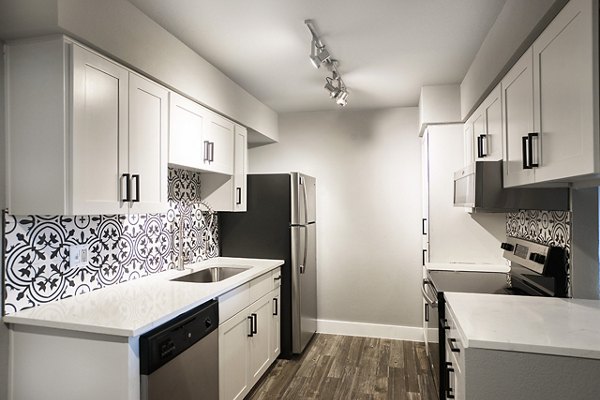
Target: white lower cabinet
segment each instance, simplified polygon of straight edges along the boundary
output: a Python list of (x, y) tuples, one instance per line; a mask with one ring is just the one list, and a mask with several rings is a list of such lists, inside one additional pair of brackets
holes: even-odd
[[(459, 322), (452, 313), (451, 308), (446, 304), (445, 312), (446, 326), (446, 341), (445, 345), (446, 365), (446, 398), (458, 400), (532, 400), (565, 399), (592, 400), (598, 399), (598, 382), (597, 377), (600, 370), (600, 359), (506, 350), (506, 346), (493, 348), (488, 345), (478, 347), (477, 341), (464, 339)], [(540, 337), (540, 344), (545, 340)], [(481, 326), (483, 332), (487, 327)]]
[[(279, 290), (280, 268), (272, 272), (257, 278), (242, 287), (222, 296), (219, 300), (223, 305), (220, 309), (219, 344), (219, 378), (220, 400), (243, 399), (278, 356), (280, 351), (279, 316)], [(236, 312), (233, 316), (229, 317), (232, 312)]]

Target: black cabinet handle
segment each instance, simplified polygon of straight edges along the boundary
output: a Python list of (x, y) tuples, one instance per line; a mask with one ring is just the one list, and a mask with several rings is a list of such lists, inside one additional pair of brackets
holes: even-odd
[(423, 305), (425, 306), (424, 311), (424, 318), (426, 322), (429, 322), (429, 305), (430, 304), (426, 303)]
[(446, 380), (447, 384), (446, 391), (446, 398), (449, 399), (454, 399), (454, 390), (451, 386), (450, 373), (454, 373), (454, 369), (452, 367), (452, 363), (450, 362), (446, 362)]
[(256, 314), (252, 314), (252, 315), (247, 317), (250, 323), (250, 333), (246, 336), (251, 337), (253, 337), (254, 333), (253, 324), (253, 316), (251, 316)]
[(256, 313), (252, 313), (251, 315), (254, 322), (253, 326), (252, 331), (253, 334), (257, 334), (257, 315)]
[(237, 187), (236, 190), (236, 205), (240, 205), (242, 202), (242, 191), (241, 187)]
[(538, 137), (538, 133), (534, 132), (528, 134), (528, 147), (529, 167), (531, 168), (535, 167), (539, 167), (539, 164), (533, 162), (533, 138), (537, 138)]
[[(125, 172), (122, 176), (122, 181), (124, 180), (125, 182), (125, 190), (121, 190), (124, 191), (124, 197), (123, 199), (123, 194), (122, 192), (121, 201), (123, 202), (127, 202), (131, 201), (130, 180), (130, 174)], [(122, 186), (122, 182), (121, 184), (121, 189), (123, 189)]]
[(273, 298), (274, 305), (274, 309), (273, 316), (277, 316), (278, 314), (278, 300), (277, 298)]
[(426, 235), (427, 234), (426, 231), (426, 226), (427, 218), (422, 218), (422, 235)]
[(209, 151), (210, 143), (209, 141), (204, 141), (204, 154), (203, 161), (206, 162), (210, 162), (210, 155)]
[(460, 353), (460, 348), (456, 347), (456, 339), (452, 338), (450, 338), (449, 341), (449, 347), (452, 352)]
[(448, 330), (451, 329), (449, 325), (447, 323), (447, 319), (443, 318), (445, 319), (440, 318), (440, 326), (443, 327), (444, 330)]
[(488, 156), (487, 141), (487, 134), (482, 134), (478, 136), (478, 146), (479, 158), (484, 158)]
[(140, 200), (140, 175), (138, 174), (134, 174), (131, 176), (131, 180), (134, 181), (135, 179), (135, 192), (136, 196), (130, 201), (135, 202), (139, 202)]
[(427, 249), (423, 249), (422, 252), (422, 266), (425, 266), (426, 261), (426, 257)]
[(522, 136), (522, 161), (523, 163), (522, 168), (525, 169), (531, 169), (531, 166), (529, 166), (528, 159), (528, 136), (524, 136), (523, 138)]

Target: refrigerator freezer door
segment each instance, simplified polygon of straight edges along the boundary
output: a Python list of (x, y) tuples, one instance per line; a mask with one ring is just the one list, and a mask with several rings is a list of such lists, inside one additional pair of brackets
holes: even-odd
[(316, 221), (316, 179), (310, 176), (298, 173), (291, 173), (291, 192), (292, 206), (291, 225), (304, 225)]
[(292, 249), (292, 351), (297, 354), (302, 352), (316, 331), (317, 325), (317, 289), (316, 284), (317, 280), (316, 267), (316, 224), (291, 227)]

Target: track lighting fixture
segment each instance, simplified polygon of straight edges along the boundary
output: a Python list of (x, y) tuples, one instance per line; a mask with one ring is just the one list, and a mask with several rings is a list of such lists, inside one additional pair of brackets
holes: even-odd
[(309, 58), (312, 64), (316, 68), (320, 68), (321, 65), (325, 65), (332, 74), (332, 77), (326, 77), (326, 82), (324, 87), (329, 93), (331, 98), (335, 100), (338, 105), (342, 106), (346, 106), (348, 97), (349, 96), (348, 91), (337, 68), (338, 61), (333, 59), (330, 53), (326, 48), (325, 44), (321, 41), (317, 33), (312, 20), (304, 20), (312, 36), (311, 45), (311, 50)]

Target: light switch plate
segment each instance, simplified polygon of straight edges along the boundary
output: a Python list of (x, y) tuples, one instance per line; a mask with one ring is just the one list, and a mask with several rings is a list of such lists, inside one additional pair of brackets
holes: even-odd
[(70, 267), (83, 267), (87, 266), (88, 260), (88, 246), (84, 244), (85, 245), (75, 245), (70, 247), (69, 255), (70, 259)]

